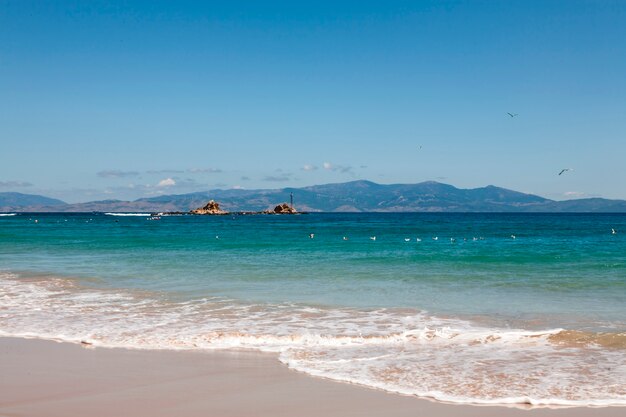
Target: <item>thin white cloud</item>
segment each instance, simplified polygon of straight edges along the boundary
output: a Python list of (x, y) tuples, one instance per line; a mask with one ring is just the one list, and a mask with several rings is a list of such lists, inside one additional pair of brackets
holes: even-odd
[(176, 185), (176, 181), (174, 179), (170, 178), (168, 178), (161, 180), (157, 185), (157, 187), (168, 187)]
[[(157, 179), (150, 183), (145, 183), (129, 182), (123, 185), (115, 186), (110, 186), (103, 189), (71, 189), (72, 193), (81, 195), (83, 201), (98, 199), (112, 199), (131, 200), (158, 195), (173, 193), (184, 193), (201, 191), (205, 191), (209, 188), (208, 184), (198, 182), (191, 178), (181, 178), (173, 176), (161, 179)], [(59, 199), (65, 197), (64, 195), (58, 195)]]
[(33, 186), (33, 184), (29, 182), (21, 181), (0, 181), (0, 188), (4, 188), (23, 187), (29, 187)]
[(263, 178), (263, 181), (270, 182), (285, 182), (290, 180), (291, 175), (284, 174), (284, 175), (271, 176), (267, 176)]
[(160, 170), (149, 170), (145, 172), (148, 174), (173, 174), (182, 173), (186, 172), (184, 170), (170, 169), (162, 169)]
[(203, 173), (220, 173), (224, 172), (220, 169), (216, 168), (193, 168), (188, 170), (191, 173), (196, 173), (194, 174)]
[(582, 197), (586, 195), (586, 193), (577, 191), (567, 191), (569, 192), (565, 192), (562, 194), (566, 197), (570, 197), (577, 198)]
[(336, 165), (329, 162), (324, 162), (323, 164), (323, 168), (330, 171), (344, 173), (353, 174), (352, 169), (354, 169), (350, 166)]
[(139, 172), (133, 171), (110, 170), (102, 170), (104, 171), (100, 171), (96, 174), (100, 177), (105, 178), (118, 178), (135, 177), (139, 175)]
[(318, 169), (318, 167), (314, 165), (309, 164), (305, 164), (302, 168), (302, 170), (310, 172), (310, 171), (314, 171)]

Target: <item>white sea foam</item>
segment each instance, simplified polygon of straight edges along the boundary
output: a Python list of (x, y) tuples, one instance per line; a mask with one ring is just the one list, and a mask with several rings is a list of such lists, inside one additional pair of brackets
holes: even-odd
[(400, 309), (364, 310), (314, 307), (289, 304), (245, 304), (219, 298), (206, 298), (184, 302), (173, 302), (156, 293), (91, 289), (62, 278), (26, 279), (7, 273), (0, 273), (0, 335), (43, 338), (76, 342), (86, 340), (97, 346), (157, 349), (219, 349), (242, 348), (277, 353), (281, 361), (290, 367), (309, 374), (405, 394), (423, 396), (450, 402), (492, 404), (519, 403), (541, 405), (626, 405), (626, 363), (623, 349), (604, 349), (595, 345), (570, 347), (553, 343), (551, 338), (562, 333), (561, 329), (532, 332), (519, 329), (488, 328), (465, 320), (437, 318), (416, 310)]
[(111, 216), (132, 217), (144, 217), (149, 216), (152, 214), (150, 213), (116, 213), (108, 212), (103, 214)]
[(0, 213), (0, 217), (16, 216), (15, 215), (17, 214), (15, 213)]

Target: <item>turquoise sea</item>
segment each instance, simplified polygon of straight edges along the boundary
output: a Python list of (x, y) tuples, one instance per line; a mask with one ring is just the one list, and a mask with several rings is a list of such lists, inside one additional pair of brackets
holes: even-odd
[(387, 213), (220, 216), (165, 216), (151, 221), (148, 214), (30, 214), (0, 215), (0, 335), (90, 342), (97, 346), (148, 349), (250, 349), (272, 352), (287, 366), (309, 374), (395, 392), (463, 403), (557, 405), (626, 405), (626, 214), (395, 214)]

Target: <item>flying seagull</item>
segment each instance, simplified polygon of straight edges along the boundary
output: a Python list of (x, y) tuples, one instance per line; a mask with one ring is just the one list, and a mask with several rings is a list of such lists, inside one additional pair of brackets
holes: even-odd
[(566, 169), (562, 169), (559, 173), (558, 176), (559, 174), (559, 176), (568, 171), (574, 171), (574, 169), (572, 168), (564, 168)]
[(517, 116), (519, 115), (517, 113), (513, 113), (507, 112), (508, 115), (512, 118), (516, 117)]

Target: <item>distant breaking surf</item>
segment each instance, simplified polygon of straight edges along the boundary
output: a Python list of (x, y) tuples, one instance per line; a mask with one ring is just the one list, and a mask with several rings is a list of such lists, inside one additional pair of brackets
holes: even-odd
[(103, 214), (106, 214), (104, 215), (117, 216), (149, 216), (152, 214), (148, 213), (112, 213), (108, 212)]

